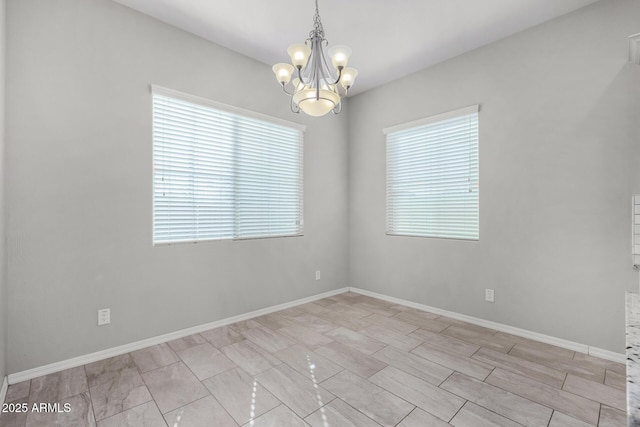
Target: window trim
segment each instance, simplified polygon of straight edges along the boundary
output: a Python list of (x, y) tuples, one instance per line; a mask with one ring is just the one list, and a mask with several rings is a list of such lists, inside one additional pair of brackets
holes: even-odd
[[(401, 234), (390, 231), (389, 216), (389, 191), (388, 187), (389, 173), (388, 144), (388, 134), (422, 126), (462, 116), (473, 114), (478, 114), (480, 111), (480, 104), (475, 104), (470, 106), (423, 118), (412, 121), (386, 127), (381, 130), (385, 136), (385, 235), (396, 237), (423, 238), (443, 240), (449, 240), (471, 242), (479, 242), (480, 238), (480, 200), (478, 197), (478, 224), (477, 237), (470, 238), (466, 237), (433, 236), (418, 234)], [(480, 179), (479, 166), (477, 183), (479, 190)], [(478, 128), (478, 163), (479, 161), (479, 130)]]
[(383, 133), (386, 135), (390, 133), (396, 132), (411, 128), (425, 125), (469, 114), (475, 113), (479, 113), (480, 109), (480, 104), (476, 104), (470, 106), (454, 110), (420, 119), (383, 128)]
[(302, 132), (306, 132), (306, 125), (271, 116), (242, 108), (233, 106), (198, 96), (186, 93), (153, 84), (149, 86), (152, 94), (162, 95), (198, 104), (216, 109), (223, 110), (232, 113), (246, 116), (252, 118), (269, 122), (276, 124), (293, 128)]
[[(272, 123), (277, 125), (289, 127), (299, 132), (301, 149), (300, 156), (301, 174), (302, 178), (304, 174), (304, 134), (306, 131), (306, 125), (299, 123), (286, 120), (249, 110), (215, 101), (205, 98), (160, 86), (152, 84), (149, 87), (151, 96), (156, 95), (165, 96), (211, 108), (255, 119)], [(152, 246), (165, 246), (217, 242), (271, 239), (276, 239), (294, 237), (304, 237), (304, 208), (302, 208), (300, 220), (300, 232), (296, 234), (286, 235), (259, 236), (224, 238), (225, 239), (215, 238), (189, 239), (158, 241), (155, 240), (155, 224), (154, 220), (155, 210), (155, 191), (152, 191), (151, 220), (151, 226)], [(151, 189), (155, 189), (154, 179), (155, 177), (155, 165), (153, 132), (151, 132)], [(301, 197), (304, 198), (304, 179), (300, 189)], [(305, 203), (301, 200), (303, 207)], [(153, 109), (153, 101), (151, 104)], [(151, 120), (153, 122), (153, 116)]]

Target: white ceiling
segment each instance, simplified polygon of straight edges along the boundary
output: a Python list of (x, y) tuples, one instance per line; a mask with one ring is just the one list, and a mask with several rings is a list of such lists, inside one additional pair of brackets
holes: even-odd
[[(329, 45), (346, 44), (354, 50), (349, 65), (358, 69), (360, 74), (351, 93), (358, 93), (398, 78), (500, 39), (597, 1), (595, 0), (319, 0), (319, 10)], [(313, 26), (314, 0), (114, 0), (120, 3), (270, 65), (279, 62), (289, 62), (286, 49), (289, 44), (304, 42)]]

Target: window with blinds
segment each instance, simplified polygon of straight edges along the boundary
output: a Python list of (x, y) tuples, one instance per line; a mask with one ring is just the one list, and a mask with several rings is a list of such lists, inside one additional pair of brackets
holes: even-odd
[(211, 240), (277, 237), (303, 235), (303, 126), (282, 121), (166, 89), (153, 86), (153, 155), (154, 165), (153, 188), (153, 239), (155, 244)]
[(387, 234), (396, 235), (479, 240), (479, 161), (478, 116), (479, 106), (474, 106), (394, 127), (385, 129), (387, 162)]

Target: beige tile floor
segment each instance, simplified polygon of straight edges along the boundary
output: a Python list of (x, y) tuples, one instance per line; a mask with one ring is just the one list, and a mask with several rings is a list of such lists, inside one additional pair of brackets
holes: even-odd
[(10, 386), (6, 402), (29, 404), (47, 402), (71, 405), (69, 413), (1, 413), (1, 427), (45, 426), (152, 427), (231, 426), (311, 426), (315, 427), (372, 426), (443, 426), (470, 427), (497, 426), (625, 426), (625, 369), (623, 365), (357, 294), (346, 293), (304, 305)]

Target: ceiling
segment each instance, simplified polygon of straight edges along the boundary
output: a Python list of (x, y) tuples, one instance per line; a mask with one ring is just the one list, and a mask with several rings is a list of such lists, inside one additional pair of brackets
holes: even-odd
[[(346, 44), (354, 50), (349, 65), (359, 70), (359, 76), (351, 94), (359, 93), (500, 39), (595, 2), (594, 0), (319, 0), (319, 10), (329, 45)], [(314, 0), (114, 0), (120, 3), (269, 65), (279, 62), (289, 62), (286, 49), (289, 44), (304, 42), (313, 26)]]

